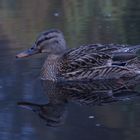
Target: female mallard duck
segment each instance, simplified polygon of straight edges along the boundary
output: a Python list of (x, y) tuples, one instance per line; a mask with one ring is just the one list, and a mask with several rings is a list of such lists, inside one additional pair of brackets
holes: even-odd
[(140, 73), (139, 69), (133, 69), (133, 67), (129, 67), (129, 66), (130, 65), (126, 63), (137, 58), (136, 53), (140, 48), (140, 45), (135, 46), (121, 45), (108, 44), (104, 45), (98, 44), (94, 44), (85, 46), (81, 46), (77, 48), (68, 49), (63, 35), (61, 31), (54, 29), (52, 29), (42, 33), (37, 39), (34, 44), (33, 47), (25, 51), (20, 53), (16, 56), (17, 58), (26, 57), (34, 54), (41, 53), (47, 53), (47, 58), (43, 67), (42, 70), (41, 78), (45, 80), (59, 81), (60, 80), (82, 80), (103, 79), (117, 78), (129, 76), (130, 77), (135, 76)]

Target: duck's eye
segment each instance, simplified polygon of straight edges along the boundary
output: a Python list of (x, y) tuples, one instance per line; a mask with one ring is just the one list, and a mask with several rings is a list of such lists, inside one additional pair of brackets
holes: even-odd
[(34, 50), (33, 46), (31, 49), (30, 47), (30, 50)]

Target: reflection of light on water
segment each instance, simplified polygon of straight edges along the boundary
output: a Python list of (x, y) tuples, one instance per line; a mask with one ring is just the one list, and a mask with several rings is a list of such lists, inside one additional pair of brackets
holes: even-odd
[(25, 135), (23, 136), (28, 135), (32, 135), (35, 131), (35, 129), (30, 125), (32, 124), (27, 123), (29, 124), (24, 124), (21, 129), (21, 134)]
[(90, 116), (87, 118), (91, 119), (96, 118), (94, 116)]
[(59, 16), (59, 12), (58, 14), (57, 12), (53, 14), (56, 18), (57, 17)]
[(100, 124), (96, 124), (97, 127), (100, 127), (102, 125)]

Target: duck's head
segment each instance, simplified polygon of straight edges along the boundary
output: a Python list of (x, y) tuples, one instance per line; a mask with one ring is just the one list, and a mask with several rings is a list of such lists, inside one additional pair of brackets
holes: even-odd
[(56, 29), (52, 29), (47, 31), (46, 31), (40, 34), (38, 38), (36, 40), (34, 44), (31, 48), (24, 51), (16, 55), (16, 58), (20, 58), (29, 56), (39, 53), (55, 54), (59, 54), (61, 53), (66, 49), (66, 45), (64, 37), (62, 32)]

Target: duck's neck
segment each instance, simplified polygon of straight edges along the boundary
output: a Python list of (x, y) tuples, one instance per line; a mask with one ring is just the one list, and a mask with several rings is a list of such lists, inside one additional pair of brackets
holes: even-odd
[(44, 64), (42, 70), (41, 75), (41, 79), (45, 80), (56, 81), (57, 81), (57, 77), (56, 77), (58, 70), (57, 69), (57, 65), (60, 55), (53, 54), (49, 54), (51, 55), (48, 55), (47, 59)]

